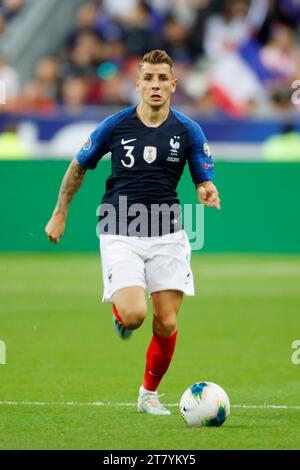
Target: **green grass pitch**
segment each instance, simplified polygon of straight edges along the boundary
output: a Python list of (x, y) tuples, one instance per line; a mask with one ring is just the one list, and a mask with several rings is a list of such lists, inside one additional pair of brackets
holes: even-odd
[[(175, 449), (300, 449), (300, 366), (292, 363), (292, 342), (300, 338), (299, 306), (300, 302), (300, 256), (193, 255), (193, 268), (197, 293), (195, 298), (185, 298), (179, 319), (178, 343), (173, 362), (160, 388), (163, 403), (176, 404), (187, 387), (196, 381), (205, 380), (216, 382), (225, 388), (233, 405), (230, 417), (221, 428), (187, 428), (179, 414), (177, 406), (171, 406), (172, 415), (159, 417), (138, 414), (134, 405), (143, 374), (145, 352), (151, 336), (151, 307), (146, 322), (127, 343), (119, 340), (112, 328), (111, 307), (100, 303), (102, 288), (98, 255), (64, 254), (11, 255), (1, 254), (0, 261), (0, 340), (5, 341), (7, 363), (0, 366), (0, 449)], [(94, 402), (104, 402), (103, 406), (96, 406)]]

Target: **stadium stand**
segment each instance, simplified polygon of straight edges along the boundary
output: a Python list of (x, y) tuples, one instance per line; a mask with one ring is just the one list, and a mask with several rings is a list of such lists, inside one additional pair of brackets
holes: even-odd
[[(273, 123), (272, 119), (283, 119), (288, 115), (290, 119), (299, 120), (299, 104), (291, 99), (293, 91), (292, 84), (300, 78), (300, 51), (299, 45), (300, 23), (300, 6), (298, 0), (172, 0), (88, 1), (77, 0), (72, 6), (73, 16), (67, 17), (59, 47), (55, 47), (51, 33), (52, 23), (43, 48), (30, 71), (30, 75), (20, 65), (18, 60), (8, 60), (3, 54), (0, 60), (0, 81), (10, 76), (6, 106), (0, 108), (0, 114), (9, 112), (21, 116), (33, 114), (54, 119), (68, 116), (72, 120), (82, 118), (99, 120), (113, 109), (129, 105), (138, 101), (134, 83), (137, 63), (145, 52), (154, 48), (165, 49), (174, 59), (179, 85), (173, 101), (174, 106), (187, 108), (194, 116), (201, 116), (210, 139), (212, 135), (222, 142), (222, 135), (226, 141), (246, 140), (235, 132), (235, 120), (247, 127), (247, 142), (260, 141), (279, 130), (281, 123)], [(24, 1), (2, 0), (0, 4), (22, 5)], [(251, 135), (252, 120), (256, 120), (256, 126)], [(227, 133), (222, 131), (225, 117)], [(260, 130), (260, 119), (265, 120)], [(47, 34), (44, 29), (39, 36)]]
[[(292, 82), (298, 78), (300, 70), (299, 32), (300, 7), (298, 2), (291, 0), (280, 0), (269, 2), (265, 0), (235, 0), (225, 1), (191, 0), (185, 3), (179, 0), (159, 2), (133, 1), (124, 3), (103, 1), (86, 2), (76, 11), (76, 23), (71, 32), (66, 33), (64, 45), (55, 53), (41, 58), (37, 63), (30, 81), (24, 84), (17, 107), (18, 112), (23, 105), (25, 111), (33, 108), (53, 111), (56, 105), (63, 104), (71, 109), (87, 105), (126, 105), (136, 101), (136, 93), (131, 83), (137, 61), (148, 49), (159, 48), (166, 49), (174, 58), (181, 83), (174, 104), (190, 105), (199, 111), (211, 114), (220, 113), (243, 116), (292, 110), (293, 106), (289, 97)], [(13, 2), (3, 0), (1, 4), (14, 5), (16, 9), (24, 3), (20, 0)], [(240, 77), (239, 87), (232, 87), (232, 77)]]

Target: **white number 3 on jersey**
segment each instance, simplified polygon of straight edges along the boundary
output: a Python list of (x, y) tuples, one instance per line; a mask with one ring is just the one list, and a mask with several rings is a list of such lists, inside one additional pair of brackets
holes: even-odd
[(133, 149), (134, 151), (134, 146), (131, 146), (127, 145), (129, 146), (124, 146), (124, 150), (127, 150), (125, 157), (129, 158), (129, 161), (126, 163), (122, 158), (121, 163), (122, 163), (124, 167), (129, 168), (133, 167), (133, 166), (135, 162), (134, 156), (132, 154)]

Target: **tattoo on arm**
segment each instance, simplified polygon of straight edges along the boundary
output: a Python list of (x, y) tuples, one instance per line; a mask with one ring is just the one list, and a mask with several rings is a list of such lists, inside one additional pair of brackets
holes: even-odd
[(80, 187), (86, 174), (86, 170), (75, 160), (73, 160), (68, 169), (64, 177), (62, 182), (56, 207), (54, 211), (54, 215), (62, 215), (66, 216), (68, 211), (69, 206), (75, 194)]

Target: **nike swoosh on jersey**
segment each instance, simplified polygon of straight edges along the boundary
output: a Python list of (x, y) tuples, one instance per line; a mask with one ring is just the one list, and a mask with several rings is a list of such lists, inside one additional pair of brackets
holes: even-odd
[(126, 145), (126, 144), (137, 140), (136, 137), (135, 139), (131, 139), (127, 140), (122, 139), (121, 143), (122, 145)]

